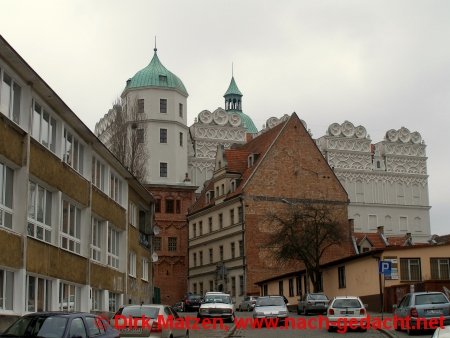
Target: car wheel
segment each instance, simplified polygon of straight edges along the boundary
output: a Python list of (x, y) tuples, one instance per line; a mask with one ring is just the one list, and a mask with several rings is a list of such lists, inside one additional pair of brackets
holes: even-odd
[(185, 334), (185, 338), (189, 338), (189, 331), (187, 330)]
[(307, 316), (308, 316), (309, 313), (308, 310), (307, 311), (305, 307), (304, 311), (304, 315)]
[(329, 332), (333, 332), (337, 329), (335, 327), (329, 326), (328, 331)]
[(297, 308), (297, 314), (300, 315), (301, 315), (301, 312), (299, 308)]
[(407, 334), (410, 336), (412, 336), (416, 334), (416, 331), (410, 328), (407, 328)]

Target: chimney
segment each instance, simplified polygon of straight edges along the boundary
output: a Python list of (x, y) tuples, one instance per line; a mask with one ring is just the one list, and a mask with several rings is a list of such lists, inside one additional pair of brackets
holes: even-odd
[(383, 236), (384, 232), (384, 226), (378, 226), (377, 229), (378, 234), (382, 234)]
[(354, 231), (354, 219), (348, 219), (349, 225), (349, 238), (351, 239), (353, 235)]

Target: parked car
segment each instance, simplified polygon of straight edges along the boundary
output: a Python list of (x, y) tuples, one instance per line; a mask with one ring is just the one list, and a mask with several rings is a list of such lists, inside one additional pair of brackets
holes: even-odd
[(38, 312), (22, 316), (16, 321), (4, 332), (0, 336), (1, 337), (22, 337), (57, 338), (65, 338), (78, 337), (85, 338), (94, 336), (100, 338), (119, 338), (119, 331), (110, 326), (108, 322), (102, 318), (93, 314), (83, 313), (53, 312)]
[(238, 311), (253, 311), (256, 301), (258, 297), (256, 296), (245, 296), (243, 300), (240, 304), (238, 308)]
[(438, 327), (435, 331), (432, 337), (433, 338), (450, 338), (450, 326), (443, 326), (445, 327), (441, 328)]
[(176, 303), (172, 306), (172, 309), (178, 312), (182, 312), (183, 310), (183, 302), (181, 301)]
[(329, 303), (329, 299), (325, 294), (321, 293), (308, 293), (299, 298), (297, 309), (297, 314), (303, 314), (307, 315), (310, 313), (326, 313)]
[(194, 311), (198, 311), (199, 308), (202, 300), (202, 296), (197, 294), (187, 293), (183, 301), (183, 311), (186, 312)]
[[(120, 332), (120, 337), (149, 337), (153, 338), (159, 337), (163, 338), (172, 337), (189, 337), (189, 330), (185, 328), (177, 328), (176, 325), (169, 325), (166, 327), (158, 325), (158, 316), (162, 316), (166, 322), (171, 315), (174, 321), (179, 318), (178, 312), (172, 310), (170, 306), (158, 304), (148, 304), (143, 305), (127, 305), (120, 308), (115, 314), (111, 320), (111, 324), (115, 326)], [(145, 324), (151, 327), (142, 327), (142, 318), (151, 319)], [(127, 325), (129, 322), (129, 318), (136, 318), (132, 325)]]
[[(343, 330), (347, 330), (349, 326), (345, 326), (344, 321), (349, 321), (353, 319), (356, 319), (354, 326), (359, 326), (362, 320), (367, 318), (367, 313), (366, 308), (359, 297), (351, 296), (339, 296), (334, 298), (331, 302), (327, 310), (327, 316), (329, 324), (328, 332), (330, 332), (339, 329)], [(361, 330), (366, 331), (368, 327), (360, 327)]]
[(288, 309), (285, 300), (282, 296), (262, 296), (257, 299), (253, 312), (253, 318), (257, 319), (268, 318), (278, 318), (278, 324), (284, 324), (286, 319), (288, 316)]
[[(444, 318), (444, 325), (450, 325), (450, 304), (449, 300), (443, 292), (415, 292), (413, 293), (409, 293), (405, 295), (397, 306), (394, 306), (394, 314), (399, 318), (403, 318), (410, 317), (410, 326), (404, 328), (410, 336), (417, 331), (424, 328), (425, 319), (427, 327), (431, 320), (439, 320), (442, 315)], [(400, 330), (402, 329), (399, 325), (396, 330)]]
[(221, 318), (228, 321), (233, 322), (234, 320), (235, 312), (234, 305), (231, 298), (229, 294), (218, 292), (210, 292), (206, 293), (198, 312), (197, 317), (201, 320), (204, 318)]

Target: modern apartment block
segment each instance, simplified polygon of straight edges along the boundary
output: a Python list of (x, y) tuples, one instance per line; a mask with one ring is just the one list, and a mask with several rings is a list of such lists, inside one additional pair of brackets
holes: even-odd
[(18, 315), (29, 312), (49, 310), (92, 311), (115, 311), (120, 305), (132, 302), (151, 302), (153, 294), (150, 239), (154, 215), (154, 198), (116, 159), (80, 119), (8, 43), (0, 35), (0, 248), (0, 315)]

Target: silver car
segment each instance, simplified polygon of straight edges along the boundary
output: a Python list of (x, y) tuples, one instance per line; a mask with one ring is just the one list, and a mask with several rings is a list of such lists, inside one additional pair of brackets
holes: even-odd
[(329, 304), (329, 300), (325, 294), (321, 293), (308, 293), (299, 299), (297, 310), (298, 315), (303, 314), (307, 315), (310, 313), (326, 313)]
[(350, 328), (358, 328), (365, 332), (368, 328), (362, 325), (367, 318), (367, 313), (366, 308), (359, 297), (353, 296), (336, 296), (331, 302), (327, 310), (327, 317), (329, 326), (327, 331), (331, 332), (336, 330), (340, 333), (344, 333)]
[(394, 312), (398, 319), (406, 318), (410, 317), (410, 325), (406, 326), (406, 319), (403, 327), (397, 327), (398, 330), (405, 329), (410, 336), (419, 330), (429, 328), (430, 324), (439, 325), (442, 316), (445, 325), (450, 325), (450, 302), (444, 293), (440, 292), (416, 292), (406, 294), (397, 306), (394, 306), (395, 311)]
[(121, 307), (111, 320), (111, 324), (120, 332), (120, 337), (132, 338), (137, 337), (141, 338), (145, 337), (150, 338), (189, 337), (189, 332), (186, 327), (178, 328), (177, 325), (158, 325), (158, 318), (164, 319), (165, 323), (170, 323), (169, 318), (171, 318), (174, 323), (178, 318), (180, 318), (176, 311), (173, 311), (170, 306), (157, 304), (150, 304), (148, 305), (129, 305)]
[(277, 318), (279, 324), (285, 324), (286, 319), (288, 316), (288, 310), (284, 298), (281, 296), (262, 296), (257, 299), (255, 305), (253, 312), (253, 318), (257, 319), (270, 318)]
[(253, 311), (253, 309), (256, 303), (256, 301), (258, 297), (256, 296), (246, 296), (241, 303), (238, 308), (238, 311), (249, 311), (247, 312)]

